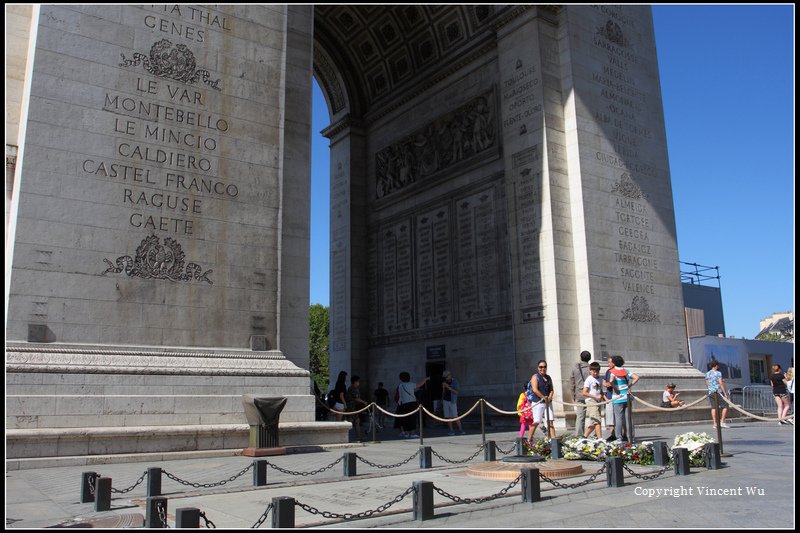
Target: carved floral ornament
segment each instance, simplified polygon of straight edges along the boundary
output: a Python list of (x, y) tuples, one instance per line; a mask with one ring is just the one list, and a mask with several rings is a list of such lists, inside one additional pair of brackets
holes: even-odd
[(656, 322), (660, 323), (659, 315), (650, 308), (647, 299), (642, 296), (635, 296), (632, 301), (631, 306), (622, 313), (622, 319), (637, 322)]
[(213, 270), (202, 272), (202, 268), (195, 263), (189, 263), (184, 270), (184, 254), (179, 243), (168, 237), (164, 239), (163, 246), (156, 235), (151, 235), (143, 240), (138, 247), (134, 258), (128, 255), (118, 257), (113, 264), (108, 258), (103, 261), (109, 266), (101, 275), (124, 272), (131, 277), (139, 277), (145, 279), (163, 279), (171, 281), (204, 281), (213, 285), (213, 281), (207, 277)]
[(130, 60), (126, 58), (124, 54), (120, 54), (123, 62), (118, 65), (124, 67), (137, 66), (143, 63), (143, 68), (153, 75), (191, 84), (196, 83), (201, 77), (204, 83), (214, 89), (220, 91), (219, 83), (220, 79), (210, 81), (210, 71), (203, 69), (197, 69), (196, 61), (194, 55), (186, 45), (180, 44), (173, 45), (169, 40), (163, 39), (153, 44), (149, 56), (135, 52)]
[(647, 199), (648, 195), (642, 191), (640, 186), (634, 181), (628, 173), (624, 173), (620, 176), (620, 180), (614, 183), (612, 187), (612, 192), (617, 192), (626, 198), (635, 199)]
[(620, 26), (615, 22), (611, 20), (607, 20), (606, 24), (597, 28), (596, 33), (602, 36), (612, 43), (622, 47), (627, 47), (629, 43), (628, 39), (625, 36)]

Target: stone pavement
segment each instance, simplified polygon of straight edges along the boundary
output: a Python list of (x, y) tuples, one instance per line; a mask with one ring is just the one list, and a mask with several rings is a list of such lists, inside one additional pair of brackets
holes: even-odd
[[(211, 457), (188, 453), (171, 460), (163, 458), (146, 462), (126, 462), (33, 468), (6, 461), (6, 528), (40, 528), (59, 524), (89, 527), (129, 527), (141, 524), (145, 513), (147, 479), (124, 494), (112, 493), (111, 511), (95, 512), (93, 503), (79, 503), (81, 472), (94, 471), (111, 479), (116, 490), (131, 487), (152, 466), (196, 486), (186, 486), (162, 474), (162, 491), (168, 499), (168, 524), (173, 527), (176, 508), (198, 507), (217, 528), (250, 528), (257, 524), (274, 497), (294, 497), (298, 504), (324, 512), (328, 517), (295, 507), (296, 525), (305, 527), (384, 528), (591, 528), (618, 526), (628, 528), (795, 528), (795, 480), (794, 427), (761, 422), (735, 423), (723, 433), (723, 469), (692, 468), (689, 476), (675, 476), (673, 468), (653, 481), (635, 478), (625, 473), (625, 487), (607, 487), (605, 474), (580, 488), (558, 488), (542, 480), (542, 502), (522, 503), (519, 484), (510, 489), (505, 496), (481, 503), (459, 503), (434, 492), (435, 518), (416, 522), (411, 514), (413, 494), (408, 494), (377, 516), (348, 521), (327, 514), (356, 514), (386, 506), (409, 489), (415, 481), (432, 481), (435, 487), (457, 498), (486, 498), (507, 489), (510, 482), (467, 477), (465, 465), (483, 462), (483, 451), (467, 463), (460, 463), (478, 452), (482, 436), (474, 430), (463, 436), (448, 436), (441, 426), (427, 431), (424, 445), (433, 447), (433, 469), (419, 469), (419, 440), (398, 440), (393, 429), (378, 433), (383, 442), (334, 446), (318, 452), (268, 457), (266, 487), (253, 487), (252, 458), (240, 456), (234, 450)], [(711, 431), (710, 424), (700, 425), (666, 425), (637, 428), (637, 441), (663, 439), (671, 446), (675, 435), (691, 431)], [(343, 452), (357, 452), (357, 477), (343, 477)], [(511, 450), (516, 432), (486, 434), (503, 450)], [(582, 461), (585, 475), (558, 480), (570, 485), (586, 479), (603, 464)], [(654, 473), (658, 468), (635, 465), (631, 468), (639, 474)], [(272, 518), (270, 514), (260, 527), (270, 528)]]

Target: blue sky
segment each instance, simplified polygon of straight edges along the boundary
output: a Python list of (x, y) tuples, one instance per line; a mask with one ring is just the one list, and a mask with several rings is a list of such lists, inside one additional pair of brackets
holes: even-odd
[[(657, 5), (653, 11), (677, 228), (680, 261), (719, 267), (726, 332), (729, 336), (752, 338), (758, 333), (759, 321), (774, 312), (794, 310), (794, 8), (790, 5), (731, 5), (727, 6)], [(330, 123), (324, 99), (315, 82), (313, 105), (311, 271), (310, 302), (329, 305), (329, 174), (328, 141), (317, 133)]]

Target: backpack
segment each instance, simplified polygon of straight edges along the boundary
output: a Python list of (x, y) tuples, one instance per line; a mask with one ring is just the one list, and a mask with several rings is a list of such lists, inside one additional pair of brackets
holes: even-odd
[(327, 405), (331, 408), (333, 408), (337, 402), (336, 396), (334, 390), (330, 390), (327, 395), (326, 397), (326, 401)]
[[(527, 385), (526, 394), (526, 400), (533, 404), (543, 401), (542, 398), (538, 397), (533, 391), (531, 382), (529, 381)], [(536, 374), (535, 380), (536, 378), (539, 384), (539, 388), (540, 392), (545, 392), (549, 395), (549, 389), (552, 382)]]
[(527, 383), (526, 396), (526, 400), (529, 404), (533, 404), (538, 398), (533, 392), (532, 385), (530, 381)]

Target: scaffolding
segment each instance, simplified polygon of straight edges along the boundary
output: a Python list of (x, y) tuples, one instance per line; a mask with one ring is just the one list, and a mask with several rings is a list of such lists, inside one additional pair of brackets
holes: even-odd
[(695, 263), (691, 263), (680, 261), (681, 269), (680, 273), (681, 277), (681, 282), (694, 285), (707, 285), (716, 280), (716, 287), (721, 289), (720, 282), (719, 266), (706, 266)]

